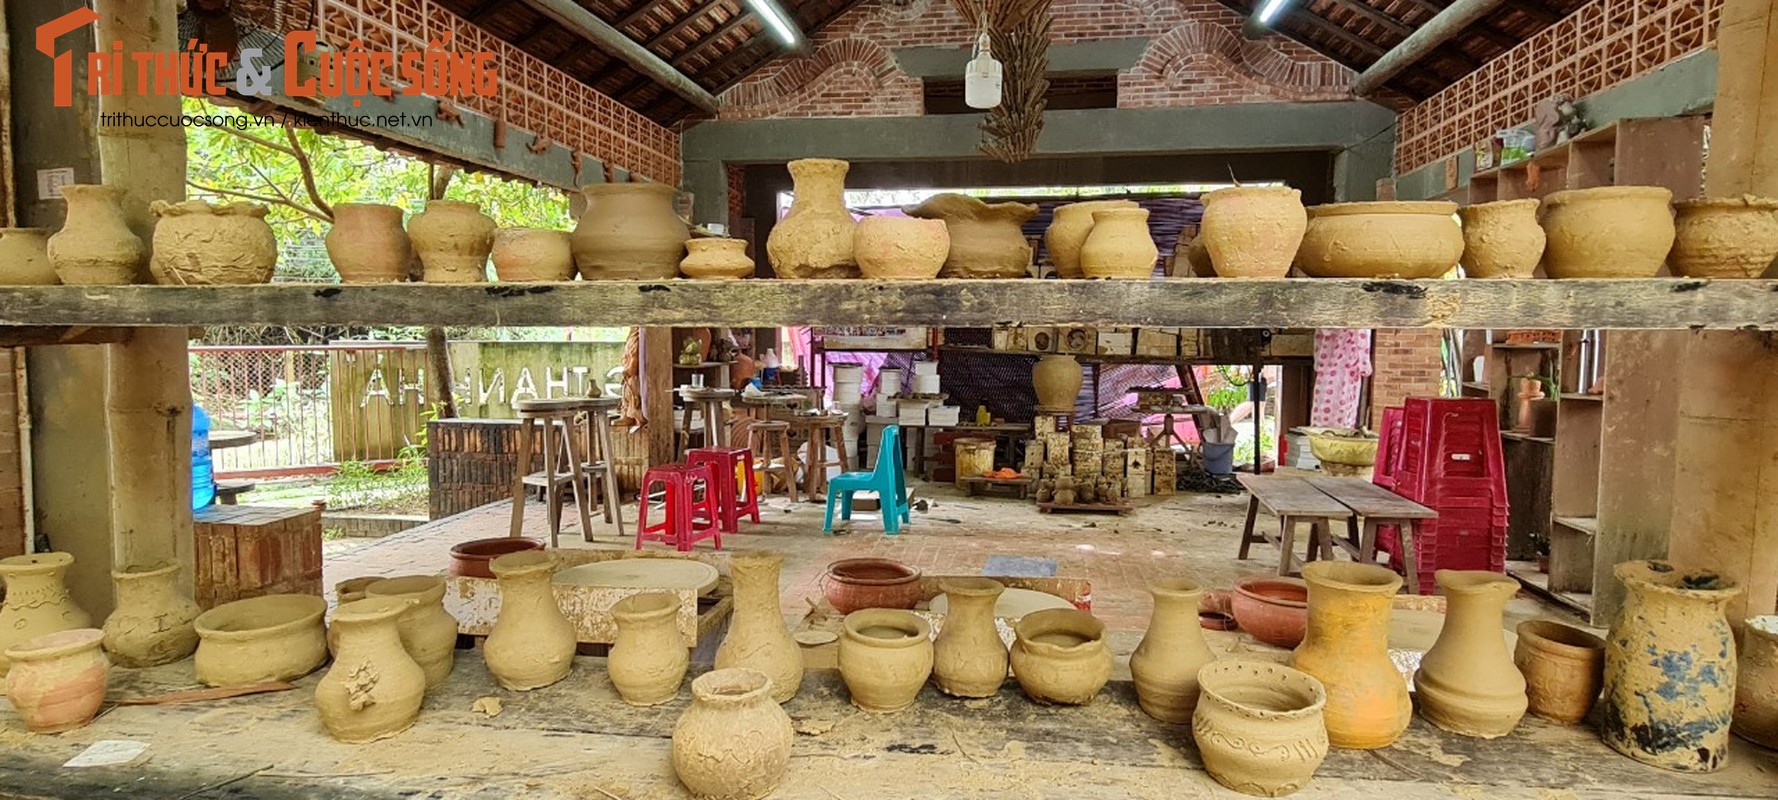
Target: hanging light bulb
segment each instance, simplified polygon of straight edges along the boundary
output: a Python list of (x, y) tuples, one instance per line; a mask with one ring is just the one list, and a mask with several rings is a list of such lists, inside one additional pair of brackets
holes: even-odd
[(1003, 67), (1001, 63), (992, 57), (990, 39), (984, 18), (983, 30), (978, 34), (973, 57), (967, 64), (964, 85), (966, 106), (977, 109), (992, 109), (1001, 103)]

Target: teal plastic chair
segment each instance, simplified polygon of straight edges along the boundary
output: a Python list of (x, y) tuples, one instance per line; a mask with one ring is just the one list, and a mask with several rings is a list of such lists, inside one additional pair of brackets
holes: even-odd
[(853, 494), (860, 491), (874, 492), (878, 494), (885, 534), (897, 535), (903, 523), (912, 522), (904, 474), (902, 466), (905, 460), (899, 425), (887, 425), (882, 431), (875, 468), (870, 472), (847, 472), (829, 480), (825, 519), (823, 529), (824, 534), (832, 534), (836, 501), (839, 506), (841, 520), (851, 520)]

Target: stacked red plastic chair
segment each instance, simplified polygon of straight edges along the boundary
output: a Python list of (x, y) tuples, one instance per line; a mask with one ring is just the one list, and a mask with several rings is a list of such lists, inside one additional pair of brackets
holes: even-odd
[[(1434, 571), (1442, 569), (1505, 571), (1508, 506), (1497, 406), (1490, 399), (1408, 398), (1399, 413), (1399, 427), (1392, 427), (1391, 409), (1386, 409), (1374, 482), (1440, 513), (1438, 518), (1418, 524), (1414, 541), (1420, 593), (1434, 592)], [(1378, 548), (1391, 554), (1391, 563), (1401, 570), (1399, 531), (1382, 530)]]

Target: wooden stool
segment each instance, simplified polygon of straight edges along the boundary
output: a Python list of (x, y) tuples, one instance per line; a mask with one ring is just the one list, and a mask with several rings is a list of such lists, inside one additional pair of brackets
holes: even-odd
[[(528, 400), (519, 402), (518, 462), (513, 481), (510, 536), (517, 537), (522, 533), (527, 478), (533, 478), (530, 469), (534, 428), (540, 421), (544, 426), (542, 445), (544, 467), (540, 476), (544, 484), (549, 513), (550, 544), (557, 547), (560, 530), (560, 493), (564, 484), (574, 487), (574, 497), (584, 536), (590, 537), (591, 521), (587, 503), (586, 476), (582, 469), (581, 437), (576, 435), (573, 425), (575, 414), (584, 407), (580, 399)], [(567, 451), (566, 469), (559, 463), (557, 435)]]
[(683, 412), (683, 435), (677, 452), (682, 459), (691, 449), (691, 428), (692, 412), (695, 406), (703, 423), (703, 434), (701, 446), (705, 448), (726, 448), (728, 444), (726, 402), (738, 394), (735, 390), (719, 388), (686, 388), (679, 390), (686, 403)]
[[(789, 435), (790, 423), (785, 421), (757, 421), (748, 428), (749, 448), (764, 465), (761, 470), (768, 478), (761, 494), (770, 494), (770, 475), (775, 472), (781, 473), (788, 497), (793, 503), (799, 499), (795, 476), (797, 465), (796, 457), (791, 447)], [(772, 467), (774, 449), (781, 464)]]
[[(825, 494), (827, 483), (826, 466), (838, 466), (843, 473), (847, 469), (849, 462), (844, 436), (840, 433), (845, 417), (824, 415), (799, 419), (795, 425), (806, 434), (807, 453), (804, 459), (805, 478), (804, 489), (813, 501)], [(835, 447), (838, 461), (827, 460), (826, 451), (830, 438)]]
[[(622, 401), (609, 397), (578, 398), (579, 408), (586, 416), (579, 430), (583, 436), (583, 470), (587, 471), (590, 477), (599, 481), (603, 512), (606, 522), (615, 525), (619, 538), (624, 535), (621, 505), (621, 490), (613, 459), (612, 414)], [(586, 541), (594, 541), (592, 532), (588, 530), (583, 533)]]

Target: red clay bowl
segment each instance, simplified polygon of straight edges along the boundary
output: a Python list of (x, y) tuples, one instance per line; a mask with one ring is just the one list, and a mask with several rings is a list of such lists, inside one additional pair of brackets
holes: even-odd
[(835, 561), (830, 564), (821, 582), (825, 597), (836, 610), (843, 614), (866, 608), (911, 609), (921, 600), (920, 571), (895, 560), (879, 558), (855, 558)]
[(1232, 599), (1232, 612), (1240, 628), (1262, 642), (1286, 649), (1296, 648), (1305, 636), (1308, 612), (1306, 584), (1297, 579), (1274, 577), (1256, 577), (1237, 582)]
[(494, 578), (488, 564), (498, 556), (519, 552), (545, 549), (542, 541), (526, 538), (500, 537), (463, 542), (451, 548), (450, 574), (465, 577)]

